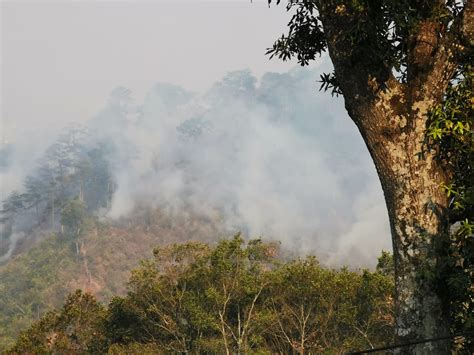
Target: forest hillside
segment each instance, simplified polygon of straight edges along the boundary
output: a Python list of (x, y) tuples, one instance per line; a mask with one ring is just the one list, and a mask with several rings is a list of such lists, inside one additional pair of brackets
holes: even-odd
[(80, 226), (83, 230), (78, 237), (59, 232), (42, 236), (39, 242), (0, 267), (0, 337), (0, 351), (11, 344), (21, 329), (27, 327), (46, 312), (60, 306), (69, 294), (77, 289), (81, 289), (94, 295), (98, 300), (107, 302), (112, 295), (124, 295), (131, 268), (138, 266), (139, 260), (151, 256), (153, 248), (159, 245), (195, 240), (211, 242), (218, 234), (216, 223), (197, 217), (182, 216), (171, 219), (159, 210), (146, 210), (119, 221), (112, 225), (100, 222), (94, 217), (89, 216), (82, 221)]
[[(79, 290), (69, 295), (63, 307), (45, 315), (22, 334), (6, 354), (43, 353), (108, 353), (112, 354), (169, 353), (202, 353), (229, 354), (258, 353), (265, 354), (316, 353), (341, 354), (351, 350), (383, 345), (391, 341), (393, 332), (393, 268), (389, 254), (383, 254), (374, 273), (366, 270), (357, 272), (344, 268), (335, 270), (322, 267), (314, 257), (281, 259), (278, 243), (266, 243), (259, 239), (246, 242), (238, 235), (231, 239), (223, 240), (213, 246), (198, 241), (153, 248), (153, 258), (143, 261), (132, 273), (128, 283), (126, 295), (112, 297), (107, 306), (90, 293)], [(88, 289), (100, 295), (100, 279)]]

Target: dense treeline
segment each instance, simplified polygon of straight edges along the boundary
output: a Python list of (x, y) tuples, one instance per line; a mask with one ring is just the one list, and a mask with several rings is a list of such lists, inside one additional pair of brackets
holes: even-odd
[(48, 313), (20, 336), (10, 353), (14, 354), (51, 352), (56, 353), (228, 353), (343, 353), (351, 349), (369, 348), (391, 342), (393, 329), (393, 271), (390, 257), (384, 253), (375, 272), (366, 271), (358, 272), (344, 268), (337, 270), (323, 268), (314, 257), (281, 260), (278, 245), (254, 239), (246, 243), (238, 234), (233, 239), (220, 241), (216, 246), (193, 242), (154, 249), (154, 259), (142, 262), (141, 266), (133, 271), (128, 285), (129, 291), (125, 297), (114, 297), (106, 308), (93, 297), (81, 291), (71, 294), (61, 310)]
[(54, 143), (50, 145), (34, 170), (23, 180), (23, 189), (11, 192), (2, 203), (0, 214), (1, 235), (0, 240), (0, 252), (6, 253), (8, 248), (12, 249), (13, 235), (20, 233), (29, 233), (34, 229), (38, 230), (45, 229), (59, 230), (68, 227), (67, 222), (73, 220), (71, 213), (78, 214), (80, 207), (89, 213), (108, 208), (114, 190), (116, 186), (110, 170), (110, 165), (107, 156), (110, 146), (97, 142), (92, 142), (86, 130), (79, 127), (74, 127), (64, 131)]

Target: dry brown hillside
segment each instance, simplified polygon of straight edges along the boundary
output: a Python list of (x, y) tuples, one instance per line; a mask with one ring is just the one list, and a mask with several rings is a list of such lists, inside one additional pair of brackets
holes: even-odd
[(24, 328), (46, 311), (61, 305), (67, 294), (77, 289), (82, 289), (92, 293), (101, 301), (107, 302), (112, 295), (120, 295), (126, 293), (126, 285), (131, 269), (137, 266), (140, 260), (151, 257), (153, 248), (157, 246), (192, 240), (197, 240), (210, 243), (236, 232), (226, 230), (219, 215), (212, 219), (188, 212), (170, 214), (158, 209), (146, 209), (140, 208), (126, 218), (115, 221), (89, 221), (87, 229), (77, 240), (67, 240), (61, 234), (51, 235), (17, 255), (0, 268), (0, 293), (5, 296), (0, 299), (0, 349), (9, 346), (20, 330)]

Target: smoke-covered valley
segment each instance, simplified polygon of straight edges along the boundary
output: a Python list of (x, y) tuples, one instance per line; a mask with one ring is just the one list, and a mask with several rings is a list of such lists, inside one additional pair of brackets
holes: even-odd
[[(69, 197), (81, 194), (90, 209), (103, 220), (116, 221), (139, 209), (151, 208), (158, 209), (172, 218), (200, 216), (216, 223), (223, 234), (230, 235), (239, 231), (250, 237), (260, 236), (281, 241), (284, 246), (298, 253), (315, 253), (327, 264), (374, 265), (381, 249), (390, 249), (388, 221), (380, 185), (368, 153), (355, 127), (337, 102), (337, 98), (317, 93), (319, 74), (315, 69), (295, 69), (283, 74), (268, 73), (257, 79), (247, 70), (229, 73), (204, 93), (195, 93), (175, 85), (159, 83), (150, 89), (142, 103), (134, 100), (133, 92), (123, 86), (114, 89), (101, 111), (82, 126), (63, 128), (62, 132), (34, 142), (26, 135), (2, 147), (1, 175), (2, 197), (6, 202), (14, 190), (25, 197), (33, 179), (44, 179), (48, 169), (69, 169), (79, 183), (66, 188)], [(32, 222), (37, 208), (43, 209), (42, 228), (61, 228), (59, 217), (51, 221), (51, 210), (56, 209), (59, 216), (61, 206), (48, 196), (59, 195), (59, 187), (38, 204), (22, 202), (24, 212), (19, 213), (7, 232), (4, 218), (2, 255), (0, 261), (4, 261), (14, 254), (16, 241), (37, 226)], [(88, 175), (79, 174), (77, 166), (61, 167), (60, 157), (54, 165), (45, 162), (64, 148), (67, 156), (88, 156)]]

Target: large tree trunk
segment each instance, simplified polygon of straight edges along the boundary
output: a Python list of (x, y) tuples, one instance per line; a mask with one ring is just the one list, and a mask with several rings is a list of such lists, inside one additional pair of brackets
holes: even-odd
[[(425, 153), (425, 157), (419, 157), (422, 148), (419, 143), (423, 140), (424, 131), (415, 132), (403, 136), (395, 142), (378, 144), (371, 139), (369, 148), (372, 152), (382, 184), (388, 210), (393, 240), (393, 245), (396, 273), (396, 307), (397, 321), (396, 328), (399, 342), (449, 335), (449, 323), (436, 289), (435, 277), (437, 264), (437, 247), (446, 235), (448, 226), (445, 213), (447, 205), (446, 196), (439, 186), (446, 181), (444, 172), (439, 169), (430, 154)], [(449, 353), (444, 342), (420, 344), (415, 352), (420, 354)]]
[[(450, 326), (446, 308), (438, 294), (435, 277), (438, 265), (439, 247), (448, 235), (448, 199), (441, 187), (441, 183), (448, 183), (452, 177), (450, 172), (444, 170), (431, 152), (424, 145), (429, 109), (442, 102), (448, 85), (455, 75), (461, 57), (465, 58), (472, 53), (474, 45), (474, 1), (465, 1), (462, 13), (458, 15), (447, 32), (440, 18), (432, 15), (445, 5), (444, 1), (414, 1), (409, 4), (415, 9), (424, 9), (404, 40), (405, 50), (406, 80), (400, 82), (393, 75), (393, 64), (386, 54), (381, 54), (380, 37), (367, 35), (379, 32), (370, 17), (376, 13), (368, 10), (377, 8), (377, 2), (369, 2), (370, 6), (362, 12), (358, 3), (350, 0), (315, 0), (309, 3), (316, 4), (330, 57), (334, 66), (336, 81), (344, 97), (346, 109), (362, 135), (373, 159), (384, 191), (391, 227), (395, 265), (396, 291), (396, 331), (400, 343), (448, 335)], [(447, 340), (418, 345), (410, 349), (402, 348), (401, 352), (413, 354), (442, 354), (449, 353)], [(362, 34), (362, 40), (373, 42), (363, 43), (355, 37)]]
[[(349, 113), (358, 126), (373, 159), (383, 188), (389, 215), (392, 236), (396, 275), (396, 326), (397, 338), (400, 343), (430, 338), (443, 337), (449, 334), (449, 320), (437, 291), (435, 278), (438, 260), (440, 242), (447, 236), (448, 228), (447, 211), (448, 199), (440, 184), (449, 181), (449, 172), (442, 169), (432, 152), (429, 152), (424, 144), (426, 131), (427, 111), (433, 104), (433, 100), (419, 101), (405, 100), (406, 95), (400, 90), (401, 86), (394, 83), (392, 87), (373, 96), (363, 98), (346, 96), (346, 107)], [(449, 343), (445, 341), (437, 341), (400, 349), (400, 353), (421, 354), (443, 354), (449, 352)]]
[[(374, 162), (383, 188), (390, 221), (395, 264), (396, 292), (396, 330), (399, 343), (445, 336), (449, 334), (449, 319), (442, 301), (438, 294), (435, 278), (438, 262), (438, 246), (448, 234), (448, 199), (440, 185), (450, 181), (450, 172), (442, 169), (440, 164), (424, 144), (429, 110), (441, 102), (447, 86), (454, 72), (455, 66), (451, 60), (451, 52), (439, 43), (439, 38), (430, 21), (420, 24), (416, 33), (411, 37), (413, 51), (409, 53), (409, 66), (407, 82), (399, 82), (392, 73), (392, 68), (383, 61), (373, 60), (369, 51), (365, 57), (353, 48), (352, 40), (344, 33), (351, 33), (359, 24), (357, 16), (352, 16), (342, 4), (336, 7), (333, 2), (321, 2), (319, 8), (331, 59), (334, 65), (336, 76), (344, 97), (346, 109), (362, 135)], [(449, 342), (437, 341), (399, 349), (399, 353), (418, 354), (449, 354)]]

